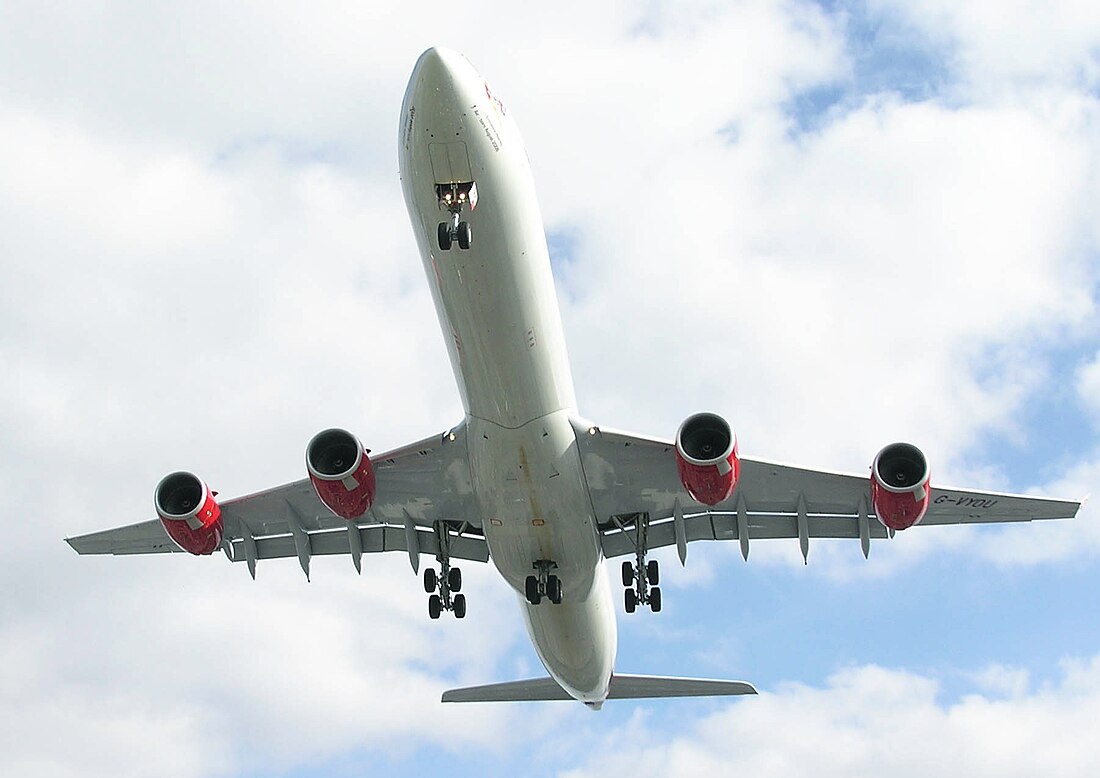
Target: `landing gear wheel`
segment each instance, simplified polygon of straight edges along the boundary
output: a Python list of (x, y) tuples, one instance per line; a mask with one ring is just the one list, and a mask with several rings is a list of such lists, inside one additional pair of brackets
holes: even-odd
[(468, 222), (462, 222), (458, 225), (457, 238), (460, 249), (467, 250), (470, 248), (472, 239), (472, 232)]
[(662, 603), (661, 596), (661, 589), (658, 587), (652, 587), (649, 592), (649, 604), (652, 612), (656, 613), (660, 612)]
[(466, 614), (466, 599), (464, 594), (457, 594), (453, 599), (453, 611), (456, 619), (463, 619)]
[(657, 560), (650, 560), (647, 564), (646, 571), (647, 569), (647, 576), (648, 582), (651, 586), (655, 586), (659, 584), (659, 566)]
[(528, 575), (525, 581), (525, 591), (526, 599), (533, 605), (538, 605), (541, 601), (541, 594), (539, 591), (539, 581), (534, 575)]
[(450, 229), (450, 224), (446, 222), (441, 222), (438, 227), (438, 244), (440, 249), (444, 251), (450, 250), (452, 246), (452, 235)]
[(427, 568), (424, 572), (423, 579), (425, 592), (431, 594), (437, 590), (438, 580), (434, 568)]
[(547, 579), (546, 591), (548, 599), (554, 604), (560, 604), (562, 599), (562, 585), (560, 579), (555, 575), (550, 575)]
[(629, 588), (624, 591), (625, 609), (627, 613), (634, 613), (637, 605), (637, 594), (633, 588)]
[(460, 591), (462, 586), (462, 579), (461, 570), (458, 568), (450, 568), (447, 578), (449, 590), (456, 593)]
[(439, 618), (442, 610), (442, 603), (439, 595), (434, 594), (429, 597), (428, 603), (429, 615), (432, 620)]
[(628, 561), (624, 561), (622, 564), (622, 583), (624, 587), (629, 587), (633, 585), (635, 575), (632, 563)]

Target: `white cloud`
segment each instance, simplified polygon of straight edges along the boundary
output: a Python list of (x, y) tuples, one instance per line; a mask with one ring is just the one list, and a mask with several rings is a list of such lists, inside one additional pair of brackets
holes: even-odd
[(978, 686), (990, 696), (995, 695), (1017, 699), (1023, 697), (1028, 691), (1030, 683), (1030, 673), (1024, 669), (995, 664), (987, 667), (974, 675), (974, 679)]
[(1100, 41), (1100, 13), (1096, 5), (1085, 0), (1073, 0), (1052, 4), (1014, 0), (1007, 2), (984, 0), (959, 4), (936, 0), (901, 2), (894, 0), (875, 0), (870, 8), (892, 22), (899, 17), (928, 38), (947, 45), (951, 64), (965, 80), (971, 93), (1004, 97), (1035, 86), (1042, 88), (1051, 83), (1073, 87), (1095, 88), (1100, 82), (1100, 63), (1095, 54)]
[[(465, 741), (513, 753), (580, 736), (594, 719), (582, 708), (440, 708), (443, 687), (538, 674), (513, 602), (490, 568), (467, 572), (471, 615), (464, 624), (429, 624), (419, 586), (402, 559), (371, 561), (360, 581), (345, 560), (317, 559), (308, 585), (292, 560), (261, 566), (259, 582), (221, 560), (75, 559), (60, 537), (146, 518), (155, 480), (174, 467), (192, 467), (226, 495), (301, 477), (303, 443), (327, 424), (351, 426), (376, 450), (444, 429), (462, 413), (401, 199), (394, 151), (399, 99), (416, 55), (433, 42), (460, 45), (506, 99), (526, 136), (548, 225), (576, 236), (576, 262), (560, 272), (581, 410), (607, 424), (669, 435), (686, 413), (713, 406), (738, 425), (743, 452), (859, 471), (886, 440), (905, 436), (926, 447), (943, 478), (976, 471), (1000, 488), (995, 464), (969, 462), (967, 450), (989, 431), (1018, 434), (1016, 412), (1059, 376), (1043, 363), (1042, 349), (1094, 326), (1098, 128), (1096, 98), (1074, 86), (1090, 81), (1089, 17), (1041, 16), (1042, 41), (1025, 40), (1018, 66), (995, 44), (1020, 38), (942, 9), (973, 84), (970, 101), (910, 103), (884, 95), (843, 107), (811, 133), (797, 134), (788, 106), (805, 89), (846, 86), (854, 68), (842, 20), (813, 4), (555, 5), (553, 12), (500, 1), (431, 21), (399, 4), (138, 9), (64, 4), (27, 12), (6, 8), (0, 26), (0, 360), (0, 511), (13, 525), (0, 552), (0, 660), (14, 671), (0, 677), (0, 765), (6, 774), (156, 774), (212, 775), (258, 764), (280, 769), (362, 749), (393, 755), (427, 745), (448, 755)], [(869, 667), (842, 672), (824, 690), (794, 685), (734, 707), (653, 754), (656, 764), (721, 764), (732, 731), (767, 745), (789, 731), (780, 714), (836, 734), (831, 743), (807, 730), (826, 762), (850, 743), (852, 765), (926, 756), (900, 730), (951, 739), (945, 720), (981, 741), (984, 720), (1016, 727), (1019, 710), (1053, 722), (1071, 693), (1094, 711), (1095, 664), (1037, 690), (1012, 668), (987, 671), (982, 686), (1012, 698), (939, 704), (933, 679)], [(875, 544), (865, 564), (856, 544), (814, 543), (811, 570), (830, 575), (896, 576), (936, 551), (971, 550), (972, 532), (961, 527)], [(1086, 518), (1056, 529), (1009, 527), (982, 551), (1005, 563), (1071, 559), (1100, 543)], [(1095, 491), (1100, 469), (1084, 464), (1048, 486), (1054, 495)], [(802, 564), (796, 544), (753, 544), (752, 562)], [(665, 585), (710, 582), (719, 563), (694, 549), (687, 573)], [(779, 770), (783, 752), (745, 752), (744, 763)], [(689, 635), (693, 652), (729, 654), (725, 642)], [(913, 26), (931, 36), (936, 25), (923, 14)], [(481, 732), (523, 733), (500, 744)], [(865, 698), (882, 721), (858, 713)]]
[[(255, 585), (240, 565), (229, 566), (222, 559), (143, 560), (140, 571), (120, 560), (80, 560), (81, 571), (61, 573), (80, 588), (25, 594), (19, 613), (8, 613), (0, 630), (0, 655), (20, 672), (6, 674), (0, 684), (0, 699), (21, 702), (2, 705), (4, 764), (31, 774), (107, 775), (120, 771), (134, 775), (203, 775), (252, 769), (262, 772), (310, 762), (324, 754), (362, 748), (406, 750), (428, 743), (446, 750), (472, 746), (490, 753), (500, 747), (492, 734), (511, 714), (503, 706), (440, 706), (439, 694), (458, 679), (483, 678), (521, 633), (512, 595), (493, 585), (487, 569), (465, 571), (472, 616), (465, 622), (429, 622), (418, 583), (404, 560), (369, 557), (361, 580), (344, 560), (314, 559), (313, 583), (306, 584), (295, 565), (262, 564)], [(448, 735), (458, 729), (469, 730), (458, 743)], [(51, 746), (59, 731), (77, 734)]]
[[(1090, 202), (1096, 187), (1088, 165), (1092, 119), (1062, 130), (1017, 111), (957, 110), (890, 102), (869, 104), (806, 139), (792, 140), (768, 128), (732, 147), (713, 144), (672, 156), (661, 180), (662, 190), (675, 193), (657, 213), (668, 213), (672, 230), (658, 217), (653, 230), (639, 230), (639, 209), (606, 200), (578, 262), (596, 274), (584, 297), (566, 308), (583, 412), (617, 426), (650, 429), (661, 423), (671, 433), (679, 419), (703, 403), (725, 412), (738, 428), (743, 453), (856, 471), (865, 468), (876, 450), (892, 438), (909, 438), (929, 452), (939, 477), (951, 482), (960, 456), (978, 437), (994, 430), (1012, 431), (1020, 405), (1043, 385), (1042, 365), (1023, 354), (1084, 323), (1093, 309), (1080, 253), (1082, 203)], [(609, 324), (601, 289), (612, 289), (633, 304)], [(606, 376), (631, 376), (632, 403), (623, 405), (618, 383)], [(653, 366), (637, 379), (639, 364)]]
[(1091, 499), (1100, 483), (1100, 459), (1095, 452), (1091, 456), (1077, 463), (1060, 479), (1044, 488), (1043, 492), (1086, 501), (1075, 520), (1044, 522), (1032, 532), (1013, 532), (1010, 526), (984, 536), (982, 542), (974, 545), (971, 550), (1003, 566), (1043, 564), (1073, 561), (1080, 564), (1095, 560), (1100, 553), (1100, 524), (1097, 520), (1097, 505), (1095, 499)]
[(1083, 404), (1100, 418), (1100, 352), (1095, 359), (1081, 367), (1078, 371), (1076, 378), (1076, 386), (1078, 395)]
[[(1083, 735), (1100, 712), (1100, 658), (1085, 662), (1066, 662), (1058, 682), (1032, 690), (1015, 689), (1013, 696), (969, 694), (956, 701), (941, 701), (940, 685), (935, 679), (913, 673), (870, 666), (848, 668), (831, 676), (823, 688), (791, 684), (737, 702), (693, 723), (688, 733), (667, 739), (640, 719), (606, 736), (606, 747), (584, 765), (563, 774), (572, 778), (600, 775), (659, 774), (663, 775), (744, 774), (777, 776), (804, 775), (811, 766), (814, 775), (989, 776), (1056, 774), (1063, 776), (1092, 776), (1100, 765), (1100, 752), (1094, 739)], [(1006, 668), (988, 668), (986, 674), (1004, 674)]]

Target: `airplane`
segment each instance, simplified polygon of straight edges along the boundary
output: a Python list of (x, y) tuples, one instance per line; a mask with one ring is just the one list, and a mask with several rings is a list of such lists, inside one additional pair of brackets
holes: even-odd
[(747, 561), (752, 540), (796, 537), (806, 562), (811, 538), (858, 538), (865, 557), (872, 541), (917, 526), (1074, 518), (1081, 502), (932, 486), (928, 460), (915, 445), (888, 444), (872, 459), (869, 477), (821, 471), (741, 456), (734, 430), (718, 413), (688, 415), (671, 440), (618, 431), (579, 416), (541, 215), (525, 146), (508, 107), (463, 56), (446, 48), (431, 48), (419, 56), (401, 107), (398, 144), (402, 189), (466, 416), (456, 427), (375, 456), (349, 430), (323, 429), (306, 445), (306, 478), (251, 495), (222, 500), (196, 474), (180, 471), (165, 476), (154, 489), (155, 520), (66, 539), (80, 555), (185, 552), (201, 556), (221, 550), (255, 577), (258, 560), (296, 556), (308, 580), (312, 556), (346, 553), (360, 573), (363, 553), (405, 552), (416, 575), (423, 554), (437, 561), (422, 572), (430, 619), (448, 611), (461, 620), (468, 612), (458, 560), (492, 564), (517, 595), (527, 631), (548, 677), (448, 690), (443, 702), (577, 700), (597, 710), (609, 699), (756, 694), (753, 685), (739, 681), (616, 674), (616, 606), (603, 561), (626, 556), (621, 566), (624, 611), (661, 610), (660, 565), (648, 553), (675, 545), (681, 565), (695, 540), (734, 540)]

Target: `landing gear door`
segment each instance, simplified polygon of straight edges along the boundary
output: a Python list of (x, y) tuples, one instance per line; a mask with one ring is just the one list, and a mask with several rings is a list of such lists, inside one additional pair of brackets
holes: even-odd
[(463, 141), (458, 141), (450, 143), (429, 143), (429, 152), (434, 178), (436, 184), (452, 184), (472, 182), (473, 178), (466, 145)]

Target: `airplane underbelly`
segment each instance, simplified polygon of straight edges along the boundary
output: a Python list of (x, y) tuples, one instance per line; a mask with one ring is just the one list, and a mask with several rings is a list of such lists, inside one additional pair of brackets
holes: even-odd
[[(529, 164), (518, 132), (510, 118), (500, 114), (482, 90), (455, 100), (442, 99), (405, 106), (406, 124), (401, 155), (403, 190), (466, 413), (513, 429), (549, 412), (576, 407), (575, 396), (542, 220)], [(452, 184), (472, 187), (478, 195), (462, 207), (459, 218), (473, 230), (468, 249), (455, 244), (444, 249), (437, 238), (440, 225), (452, 217), (441, 205), (437, 187)]]
[[(493, 564), (521, 598), (526, 625), (541, 660), (558, 682), (587, 699), (602, 699), (614, 661), (616, 639), (610, 593), (602, 568), (602, 556), (579, 458), (575, 433), (566, 410), (541, 417), (517, 429), (510, 429), (476, 418), (469, 418), (468, 441), (473, 484), (481, 506), (484, 531)], [(562, 601), (557, 605), (545, 599), (538, 605), (530, 605), (524, 596), (526, 577), (537, 574), (537, 561), (551, 562), (553, 574), (562, 581)]]
[(534, 572), (534, 563), (541, 559), (556, 563), (555, 573), (563, 582), (563, 597), (582, 600), (589, 592), (601, 557), (590, 502), (586, 489), (574, 432), (567, 412), (561, 411), (538, 418), (515, 430), (475, 418), (468, 419), (468, 442), (473, 484), (481, 506), (482, 523), (492, 559), (510, 586), (523, 593), (526, 577)]
[(599, 702), (605, 698), (612, 673), (617, 649), (617, 635), (614, 624), (614, 603), (609, 583), (603, 573), (598, 573), (587, 598), (579, 602), (570, 602), (564, 598), (560, 605), (532, 605), (521, 598), (520, 603), (529, 635), (542, 663), (560, 685), (582, 702)]
[(535, 562), (562, 582), (561, 603), (523, 604), (526, 624), (539, 656), (553, 677), (580, 700), (600, 701), (607, 692), (616, 646), (614, 620), (593, 514), (570, 417), (576, 402), (544, 230), (527, 155), (514, 121), (480, 78), (465, 66), (447, 68), (437, 56), (418, 68), (403, 105), (399, 152), (403, 191), (466, 414), (467, 442), (473, 486), (479, 501), (481, 523), (493, 562), (510, 586), (523, 596), (527, 577), (538, 572)]

